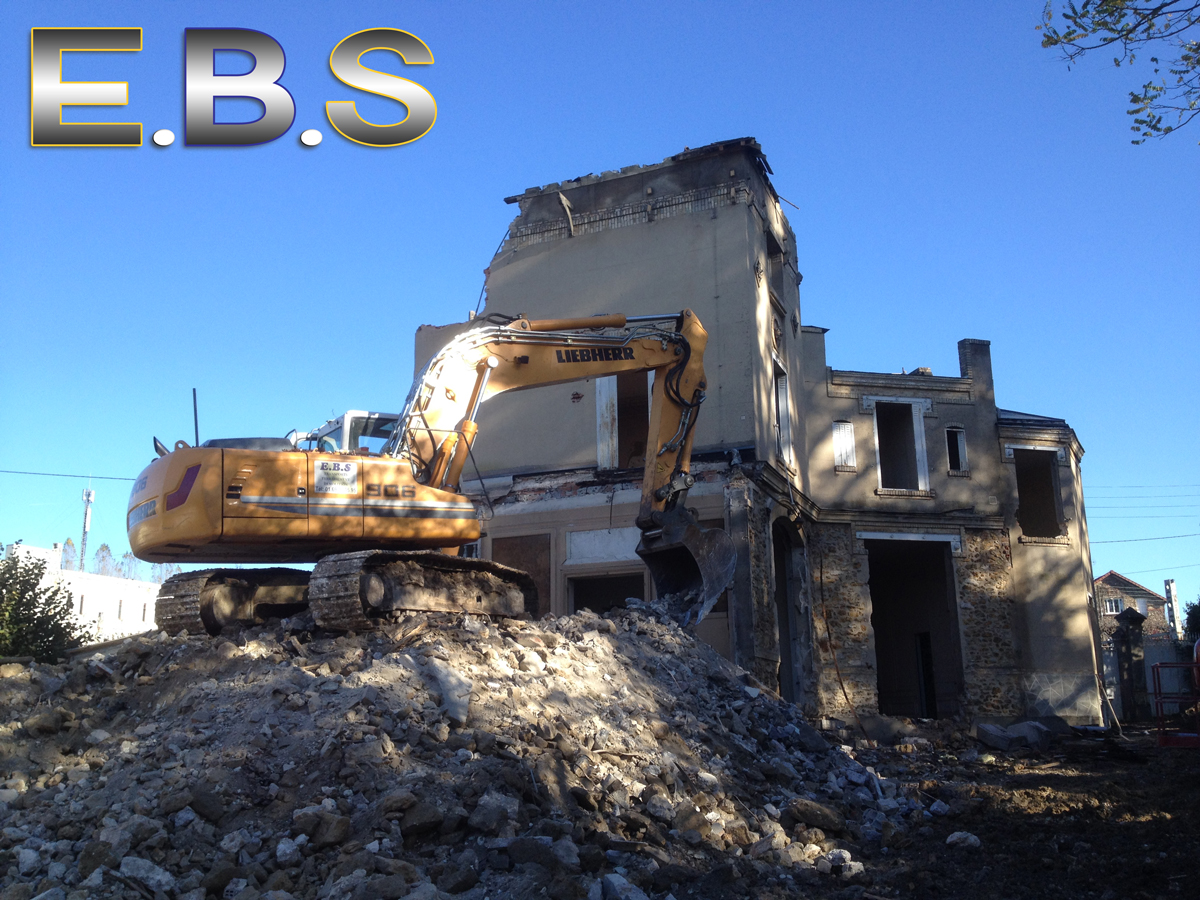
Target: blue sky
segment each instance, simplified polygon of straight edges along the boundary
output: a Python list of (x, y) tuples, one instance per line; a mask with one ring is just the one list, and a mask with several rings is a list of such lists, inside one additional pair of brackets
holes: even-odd
[[(686, 147), (751, 134), (762, 142), (799, 243), (803, 320), (828, 329), (829, 362), (837, 368), (893, 371), (928, 364), (937, 375), (957, 373), (956, 341), (965, 336), (991, 339), (1000, 406), (1067, 418), (1080, 436), (1097, 575), (1113, 567), (1157, 590), (1173, 575), (1185, 601), (1200, 592), (1200, 538), (1104, 543), (1200, 532), (1200, 417), (1196, 412), (1199, 281), (1200, 126), (1140, 147), (1131, 146), (1124, 97), (1149, 76), (1090, 57), (1072, 70), (1039, 45), (1040, 0), (1001, 4), (569, 4), (110, 2), (105, 4), (8, 0), (0, 11), (0, 82), (9, 88), (0, 130), (0, 412), (9, 430), (0, 449), (0, 469), (132, 477), (150, 459), (152, 434), (168, 442), (192, 437), (191, 388), (199, 390), (201, 437), (286, 433), (351, 407), (397, 409), (411, 381), (414, 327), (460, 320), (476, 303), (486, 267), (512, 216), (502, 198), (534, 185), (662, 158)], [(287, 51), (286, 85), (298, 107), (292, 130), (272, 144), (239, 148), (37, 149), (29, 147), (28, 50), (31, 26), (142, 26), (142, 52), (67, 54), (65, 79), (129, 81), (130, 103), (111, 119), (183, 132), (183, 32), (186, 27), (251, 27), (272, 35)], [(323, 116), (325, 100), (355, 99), (364, 118), (388, 122), (396, 104), (350, 90), (328, 71), (328, 54), (342, 37), (371, 26), (407, 29), (427, 43), (436, 62), (412, 74), (438, 101), (438, 120), (426, 137), (397, 149), (368, 149), (338, 137)], [(45, 545), (80, 535), (82, 481), (0, 474), (0, 541)], [(124, 553), (126, 483), (98, 480), (91, 548), (105, 542)], [(301, 147), (299, 133), (315, 126), (326, 136), (317, 149)], [(68, 114), (102, 121), (108, 110)]]

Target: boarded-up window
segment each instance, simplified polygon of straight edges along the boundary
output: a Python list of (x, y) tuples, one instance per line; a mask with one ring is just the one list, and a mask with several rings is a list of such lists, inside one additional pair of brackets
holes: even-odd
[(498, 537), (492, 539), (492, 560), (524, 571), (531, 575), (536, 586), (538, 594), (536, 610), (527, 606), (527, 611), (532, 617), (538, 618), (551, 610), (551, 534), (536, 534), (513, 537)]
[(1025, 536), (1033, 537), (1059, 537), (1064, 533), (1059, 508), (1056, 474), (1057, 455), (1055, 451), (1045, 450), (1014, 449), (1018, 496), (1017, 520)]
[(856, 469), (856, 455), (853, 423), (846, 421), (838, 421), (833, 423), (833, 436), (834, 458), (835, 467), (841, 469)]

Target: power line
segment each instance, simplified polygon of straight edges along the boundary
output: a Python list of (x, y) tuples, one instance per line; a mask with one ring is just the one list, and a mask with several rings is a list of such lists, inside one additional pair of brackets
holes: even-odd
[(1191, 534), (1133, 539), (1125, 539), (1098, 541), (1089, 541), (1091, 545), (1116, 543), (1139, 542), (1196, 537), (1200, 537), (1200, 533)]
[(1115, 509), (1119, 510), (1124, 509), (1129, 510), (1150, 509), (1173, 508), (1189, 508), (1200, 509), (1200, 504), (1152, 504), (1144, 505), (1114, 506), (1092, 506), (1091, 509)]
[(0, 474), (11, 474), (48, 477), (62, 477), (84, 479), (126, 481), (131, 482), (137, 480), (133, 478), (128, 478), (107, 476), (79, 475), (60, 473), (50, 473), (9, 470), (0, 470)]
[(1191, 568), (1200, 567), (1200, 563), (1163, 567), (1145, 570), (1136, 570), (1129, 572), (1124, 572), (1118, 573), (1125, 575), (1140, 574), (1163, 571), (1171, 571), (1182, 568)]
[(1089, 492), (1092, 499), (1105, 500), (1130, 499), (1154, 499), (1167, 498), (1200, 497), (1200, 494), (1180, 494), (1158, 495), (1120, 495), (1109, 497), (1097, 497)]
[(1140, 519), (1194, 518), (1195, 514), (1189, 515), (1148, 515), (1126, 516), (1113, 515), (1105, 516), (1090, 516), (1089, 519), (1096, 520), (1117, 520)]
[(1091, 489), (1145, 489), (1168, 488), (1200, 488), (1200, 484), (1155, 484), (1153, 485), (1091, 485)]

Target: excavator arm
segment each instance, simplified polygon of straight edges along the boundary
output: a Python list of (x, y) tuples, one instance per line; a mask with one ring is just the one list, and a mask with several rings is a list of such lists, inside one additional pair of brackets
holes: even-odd
[(456, 491), (477, 432), (476, 418), (481, 404), (498, 393), (631, 372), (654, 372), (645, 472), (637, 524), (644, 534), (637, 550), (650, 570), (660, 597), (671, 598), (685, 623), (698, 621), (711, 609), (732, 577), (735, 559), (732, 543), (724, 531), (702, 529), (683, 504), (693, 480), (689, 467), (695, 423), (707, 386), (702, 362), (708, 336), (695, 314), (686, 308), (676, 316), (606, 316), (555, 320), (497, 317), (454, 338), (426, 364), (414, 383), (395, 433), (383, 454), (409, 461), (416, 482), (438, 489)]

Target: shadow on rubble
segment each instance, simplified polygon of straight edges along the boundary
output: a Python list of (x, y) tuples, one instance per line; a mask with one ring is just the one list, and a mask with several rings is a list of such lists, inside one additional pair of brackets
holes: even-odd
[[(3, 749), (5, 778), (25, 767), (0, 848), (0, 870), (16, 863), (20, 840), (73, 842), (62, 879), (72, 889), (121, 867), (122, 853), (143, 858), (173, 879), (175, 897), (199, 900), (233, 890), (285, 891), (294, 898), (461, 897), (700, 897), (1040, 897), (1052, 882), (1056, 898), (1168, 896), (1200, 857), (1191, 811), (1200, 799), (1200, 768), (1191, 757), (1136, 743), (1062, 739), (1042, 751), (988, 752), (955, 722), (906, 723), (877, 744), (821, 733), (754, 679), (645, 609), (531, 622), (416, 614), (366, 635), (323, 635), (301, 618), (204, 638), (145, 637), (36, 676), (42, 680), (24, 701), (11, 696), (24, 725)], [(48, 857), (11, 882), (52, 890)]]

